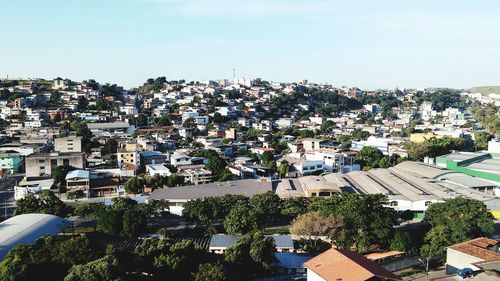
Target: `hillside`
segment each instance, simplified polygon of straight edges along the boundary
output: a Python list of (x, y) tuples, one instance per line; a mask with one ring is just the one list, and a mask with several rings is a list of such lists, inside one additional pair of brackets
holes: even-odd
[(469, 92), (474, 93), (478, 93), (485, 94), (485, 95), (493, 93), (500, 94), (500, 86), (481, 86), (479, 87), (474, 87), (467, 90)]

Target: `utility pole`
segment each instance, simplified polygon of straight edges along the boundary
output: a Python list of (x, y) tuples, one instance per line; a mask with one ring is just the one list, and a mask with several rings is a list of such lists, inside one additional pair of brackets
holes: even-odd
[(419, 260), (423, 265), (425, 267), (426, 275), (426, 281), (429, 281), (429, 263), (430, 257), (427, 257), (425, 263), (420, 257)]

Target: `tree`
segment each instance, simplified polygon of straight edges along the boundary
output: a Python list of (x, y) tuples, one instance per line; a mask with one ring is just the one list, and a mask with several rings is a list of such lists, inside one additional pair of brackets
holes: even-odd
[(278, 167), (278, 172), (280, 176), (280, 178), (282, 177), (286, 177), (289, 171), (289, 164), (287, 160), (282, 160)]
[(55, 170), (54, 170), (52, 174), (52, 178), (54, 179), (54, 183), (58, 185), (65, 185), (66, 183), (65, 177), (69, 171), (75, 170), (75, 168), (71, 166), (57, 166)]
[(200, 156), (208, 158), (208, 162), (205, 166), (205, 168), (211, 171), (214, 176), (216, 180), (220, 181), (224, 179), (227, 179), (227, 174), (224, 173), (225, 169), (227, 165), (227, 162), (218, 155), (218, 153), (213, 150), (204, 150), (200, 155)]
[(144, 179), (137, 177), (133, 177), (131, 178), (125, 182), (124, 186), (125, 190), (129, 193), (133, 193), (135, 194), (142, 193), (144, 189), (144, 187), (146, 183), (144, 180)]
[(267, 165), (269, 163), (274, 160), (274, 156), (271, 152), (267, 151), (266, 151), (260, 156), (260, 160), (263, 165)]
[(132, 238), (137, 238), (141, 234), (145, 232), (147, 225), (146, 216), (143, 211), (137, 208), (133, 208), (135, 209), (130, 209), (125, 211), (123, 217), (123, 235)]
[(281, 214), (291, 219), (293, 219), (302, 214), (304, 214), (308, 211), (309, 203), (309, 199), (306, 197), (294, 197), (282, 200), (281, 205)]
[(64, 281), (92, 281), (96, 280), (109, 281), (118, 281), (122, 279), (119, 277), (118, 268), (118, 260), (110, 256), (105, 256), (105, 257), (83, 264), (79, 265), (75, 265), (69, 270), (68, 274), (64, 279)]
[(158, 126), (168, 126), (172, 125), (172, 123), (168, 115), (163, 115), (161, 116), (157, 119), (156, 124)]
[(15, 211), (15, 215), (18, 215), (28, 213), (39, 213), (50, 214), (62, 217), (68, 217), (72, 212), (72, 208), (68, 206), (57, 197), (55, 195), (51, 190), (45, 190), (38, 194), (38, 199), (35, 195), (31, 195), (17, 201), (16, 202), (17, 207)]
[(258, 211), (251, 207), (245, 204), (238, 204), (231, 210), (227, 216), (224, 221), (224, 226), (228, 234), (244, 234), (252, 231), (261, 228), (261, 223), (259, 220), (259, 215)]
[(61, 280), (67, 275), (67, 271), (74, 265), (85, 263), (99, 258), (103, 252), (99, 245), (93, 243), (84, 237), (74, 237), (67, 239), (46, 236), (38, 239), (34, 245), (19, 245), (11, 249), (0, 264), (0, 280), (39, 280), (42, 276), (44, 280)]
[(275, 259), (274, 253), (275, 251), (275, 247), (274, 240), (269, 237), (265, 238), (260, 232), (245, 234), (239, 238), (235, 244), (228, 248), (224, 254), (225, 261), (233, 265), (236, 269), (240, 277), (252, 275), (261, 271), (267, 270)]
[(226, 280), (226, 278), (224, 268), (220, 263), (203, 263), (205, 264), (200, 264), (198, 268), (198, 271), (192, 274), (194, 279), (194, 281), (222, 281)]
[(77, 108), (79, 111), (83, 111), (87, 109), (88, 108), (89, 102), (87, 98), (83, 96), (79, 96), (77, 102)]
[(435, 256), (444, 254), (446, 251), (446, 247), (450, 245), (451, 234), (449, 230), (451, 230), (445, 226), (442, 225), (434, 227), (426, 234), (424, 239), (425, 243), (421, 248), (420, 252), (423, 257), (427, 258), (427, 260)]
[(393, 228), (397, 222), (395, 212), (393, 209), (385, 207), (387, 203), (387, 196), (379, 194), (362, 195), (351, 193), (342, 193), (325, 199), (321, 198), (313, 201), (310, 210), (318, 211), (323, 215), (341, 216), (346, 226), (346, 234), (341, 236), (336, 240), (336, 245), (342, 248), (347, 248), (354, 247), (361, 252), (365, 251), (370, 245), (375, 244), (383, 246), (387, 246), (390, 240), (393, 236)]
[(364, 168), (364, 169), (375, 168), (379, 167), (380, 160), (384, 158), (384, 156), (382, 152), (377, 148), (368, 146), (364, 146), (361, 150), (356, 156), (355, 158), (357, 162), (361, 164)]
[(408, 156), (408, 158), (415, 161), (420, 161), (424, 159), (424, 157), (428, 156), (429, 152), (429, 146), (425, 143), (424, 142), (420, 143), (413, 142), (409, 142), (405, 144), (405, 146)]
[(367, 131), (364, 131), (360, 129), (354, 129), (351, 134), (354, 139), (359, 140), (366, 140), (370, 135), (371, 134)]
[(400, 220), (401, 219), (403, 221), (409, 221), (413, 219), (414, 215), (412, 211), (410, 210), (406, 210), (399, 213)]
[(293, 222), (290, 228), (290, 233), (291, 233), (305, 239), (307, 244), (309, 248), (316, 248), (318, 240), (320, 236), (326, 236), (333, 240), (335, 240), (342, 235), (341, 233), (345, 227), (344, 223), (342, 218), (330, 215), (322, 215), (318, 212), (310, 212), (298, 216)]
[(481, 201), (460, 197), (451, 199), (447, 199), (444, 203), (435, 203), (430, 205), (425, 214), (424, 221), (430, 224), (432, 228), (439, 227), (445, 227), (450, 236), (447, 240), (448, 245), (465, 241), (473, 238), (490, 234), (494, 232), (494, 222), (492, 214), (488, 210), (486, 206)]
[(409, 250), (411, 247), (410, 235), (406, 232), (400, 230), (395, 232), (394, 238), (392, 240), (390, 244), (390, 249), (396, 251), (400, 251), (404, 252)]
[(260, 194), (255, 195), (251, 198), (249, 202), (251, 206), (261, 214), (266, 221), (270, 219), (271, 216), (278, 214), (281, 206), (281, 201), (278, 195), (272, 191), (268, 191), (268, 192)]
[(493, 137), (493, 135), (492, 135), (487, 132), (477, 132), (474, 134), (475, 144), (476, 148), (479, 150), (484, 150), (488, 148), (488, 143)]

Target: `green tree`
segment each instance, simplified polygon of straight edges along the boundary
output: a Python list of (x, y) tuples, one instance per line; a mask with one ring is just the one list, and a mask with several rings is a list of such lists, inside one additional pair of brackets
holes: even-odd
[(145, 232), (147, 226), (146, 215), (143, 211), (137, 208), (133, 208), (125, 211), (123, 215), (123, 235), (130, 238), (137, 238), (141, 234)]
[(259, 231), (254, 233), (251, 233), (241, 236), (235, 244), (228, 248), (224, 254), (224, 260), (236, 268), (240, 279), (244, 276), (252, 278), (256, 273), (267, 270), (275, 259), (274, 255), (275, 249), (274, 241), (271, 237), (265, 238)]
[(144, 179), (137, 177), (132, 177), (125, 182), (124, 186), (125, 190), (129, 193), (133, 193), (135, 194), (142, 193), (146, 184), (146, 183), (144, 180)]
[(421, 248), (420, 252), (422, 256), (426, 258), (428, 263), (430, 258), (435, 256), (444, 254), (446, 251), (446, 247), (450, 245), (451, 234), (449, 228), (440, 224), (439, 226), (434, 227), (426, 234), (424, 239), (425, 243)]
[(172, 123), (168, 115), (163, 115), (161, 116), (157, 119), (156, 124), (158, 126), (168, 126), (172, 125)]
[(271, 152), (267, 151), (266, 151), (260, 156), (260, 160), (263, 165), (266, 165), (272, 161), (274, 161), (274, 156)]
[[(334, 242), (344, 235), (345, 226), (342, 218), (330, 215), (323, 215), (318, 212), (309, 212), (298, 216), (293, 222), (290, 228), (290, 233), (305, 239), (308, 249), (315, 249), (318, 245), (319, 236), (327, 236)], [(343, 244), (339, 243), (338, 247), (342, 248)]]
[(251, 207), (252, 207), (259, 212), (265, 221), (269, 220), (274, 216), (279, 213), (281, 206), (281, 201), (278, 195), (272, 191), (268, 191), (268, 192), (260, 194), (255, 195), (251, 198), (249, 202)]
[(400, 230), (395, 232), (394, 238), (392, 240), (390, 244), (390, 249), (396, 251), (400, 251), (404, 252), (410, 250), (411, 246), (410, 236), (408, 232), (400, 231)]
[(430, 205), (425, 214), (424, 221), (430, 224), (434, 228), (439, 226), (447, 228), (447, 232), (451, 235), (447, 240), (448, 245), (465, 241), (469, 239), (490, 234), (494, 232), (494, 222), (492, 214), (488, 210), (486, 206), (481, 201), (460, 197), (448, 199), (443, 203), (435, 203)]
[(57, 166), (55, 170), (52, 173), (52, 178), (54, 179), (54, 183), (58, 185), (65, 185), (66, 183), (65, 177), (69, 171), (75, 170), (75, 168), (71, 166)]
[(384, 156), (382, 152), (377, 148), (368, 146), (364, 146), (356, 156), (355, 158), (357, 162), (361, 164), (364, 168), (364, 170), (368, 170), (372, 168), (378, 168), (379, 166), (380, 160), (384, 158)]
[(429, 155), (430, 148), (429, 147), (425, 142), (419, 143), (413, 142), (409, 142), (405, 144), (405, 148), (407, 152), (409, 160), (419, 161), (423, 160), (425, 157)]
[(484, 150), (488, 148), (488, 143), (493, 137), (493, 135), (492, 135), (487, 132), (477, 132), (474, 134), (475, 144), (476, 148), (479, 150)]
[(336, 242), (337, 247), (349, 249), (352, 246), (361, 252), (365, 251), (370, 245), (375, 244), (383, 246), (387, 246), (390, 240), (393, 236), (393, 228), (397, 223), (395, 211), (393, 209), (385, 207), (387, 203), (387, 197), (383, 195), (379, 194), (362, 195), (351, 193), (342, 193), (329, 198), (314, 200), (310, 209), (319, 211), (323, 215), (341, 216), (346, 226), (345, 235), (338, 238)]
[(351, 134), (354, 139), (359, 140), (366, 140), (370, 135), (371, 134), (367, 131), (364, 131), (360, 129), (354, 129)]
[(18, 215), (28, 213), (39, 213), (50, 214), (62, 217), (68, 217), (72, 212), (72, 208), (68, 206), (57, 197), (53, 192), (48, 190), (45, 190), (38, 194), (38, 197), (31, 195), (17, 201), (16, 202), (17, 208), (16, 206), (15, 215)]
[(262, 224), (259, 220), (259, 212), (252, 207), (245, 204), (238, 204), (231, 210), (227, 216), (224, 221), (224, 226), (228, 234), (244, 234), (261, 228)]
[(119, 267), (117, 259), (110, 256), (106, 256), (97, 260), (89, 262), (85, 264), (75, 265), (69, 270), (68, 275), (64, 279), (64, 281), (92, 281), (96, 280), (109, 281), (117, 281), (122, 280), (119, 275)]
[(290, 169), (289, 164), (287, 160), (282, 160), (278, 167), (278, 172), (280, 176), (280, 178), (282, 177), (286, 177)]
[(302, 214), (304, 214), (308, 211), (309, 205), (309, 199), (306, 197), (294, 197), (282, 200), (281, 205), (281, 214), (291, 219), (293, 219)]
[(219, 263), (205, 263), (199, 265), (197, 272), (193, 273), (192, 276), (193, 274), (194, 281), (222, 281), (226, 280), (226, 276), (225, 274), (224, 267)]
[(89, 102), (86, 97), (82, 96), (79, 96), (77, 102), (77, 108), (79, 111), (83, 111), (87, 109), (89, 104)]

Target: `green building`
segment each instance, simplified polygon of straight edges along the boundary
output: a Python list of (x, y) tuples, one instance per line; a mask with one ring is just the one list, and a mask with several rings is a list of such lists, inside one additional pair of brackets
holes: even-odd
[(497, 182), (500, 186), (500, 155), (482, 152), (454, 152), (449, 154), (437, 157), (436, 160), (436, 165), (446, 168), (453, 171), (459, 172), (490, 181)]
[(5, 170), (3, 171), (7, 170), (9, 173), (14, 174), (19, 172), (22, 165), (22, 158), (20, 154), (16, 152), (12, 152), (8, 151), (10, 152), (4, 152), (0, 153), (0, 169)]

